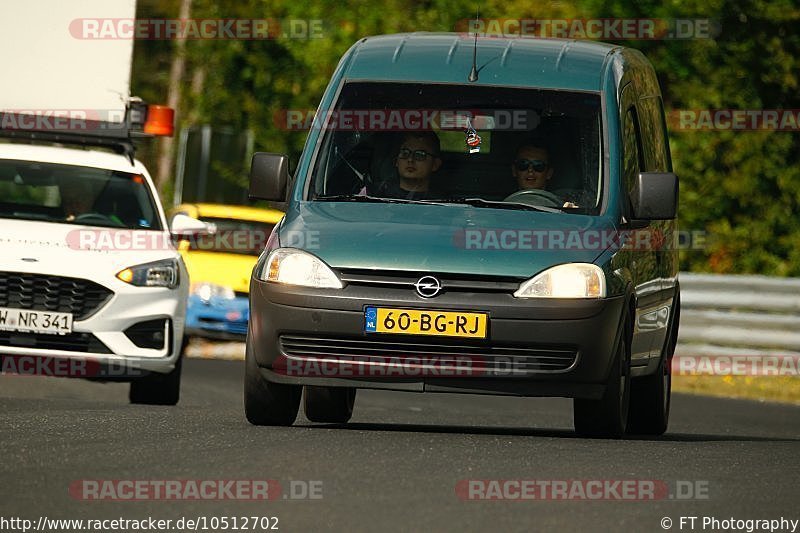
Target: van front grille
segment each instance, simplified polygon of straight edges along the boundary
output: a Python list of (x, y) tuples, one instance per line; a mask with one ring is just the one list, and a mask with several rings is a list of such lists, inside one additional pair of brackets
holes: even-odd
[(476, 376), (493, 377), (521, 377), (538, 374), (566, 372), (574, 366), (577, 360), (577, 352), (569, 349), (535, 348), (505, 345), (472, 345), (451, 340), (422, 342), (396, 338), (379, 339), (282, 335), (280, 339), (281, 352), (290, 360), (301, 361), (317, 361), (355, 365), (409, 365), (428, 366), (434, 369), (473, 369)]

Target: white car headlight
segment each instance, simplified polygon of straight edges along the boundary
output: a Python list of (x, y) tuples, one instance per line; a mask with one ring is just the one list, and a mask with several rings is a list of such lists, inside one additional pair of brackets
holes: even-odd
[(343, 284), (332, 270), (322, 260), (307, 252), (292, 248), (277, 248), (270, 253), (261, 270), (258, 274), (258, 278), (265, 281), (318, 288), (332, 288), (341, 289)]
[(180, 271), (178, 261), (174, 259), (169, 259), (133, 266), (125, 269), (117, 273), (116, 276), (120, 280), (135, 286), (148, 287), (165, 287), (173, 289), (179, 286), (179, 273)]
[(518, 290), (514, 293), (514, 297), (523, 298), (602, 298), (606, 296), (606, 282), (604, 273), (601, 268), (593, 264), (583, 263), (562, 264), (551, 268), (522, 283)]
[(227, 300), (233, 300), (236, 296), (234, 291), (232, 288), (212, 283), (204, 282), (201, 282), (192, 284), (191, 291), (192, 294), (197, 296), (204, 302), (208, 302), (213, 298), (217, 298)]

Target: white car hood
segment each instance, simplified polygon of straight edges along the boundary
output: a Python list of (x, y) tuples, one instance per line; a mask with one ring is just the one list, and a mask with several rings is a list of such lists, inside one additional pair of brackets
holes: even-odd
[(112, 276), (117, 272), (131, 266), (163, 259), (180, 257), (170, 241), (168, 231), (124, 230), (76, 225), (0, 218), (0, 271), (7, 271), (50, 274), (72, 277), (96, 279), (98, 274), (102, 276)]

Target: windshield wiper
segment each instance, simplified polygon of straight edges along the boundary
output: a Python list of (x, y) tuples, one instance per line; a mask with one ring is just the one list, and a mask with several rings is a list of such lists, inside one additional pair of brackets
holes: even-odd
[(319, 196), (313, 199), (316, 201), (342, 201), (363, 202), (386, 203), (419, 204), (445, 205), (447, 204), (435, 201), (423, 200), (417, 200), (394, 198), (379, 197), (366, 195), (348, 194), (341, 194), (343, 195)]
[(553, 213), (563, 213), (562, 209), (544, 206), (538, 206), (527, 204), (511, 202), (487, 200), (482, 198), (457, 198), (444, 200), (448, 203), (457, 204), (464, 204), (479, 207), (495, 208), (517, 210), (529, 210)]

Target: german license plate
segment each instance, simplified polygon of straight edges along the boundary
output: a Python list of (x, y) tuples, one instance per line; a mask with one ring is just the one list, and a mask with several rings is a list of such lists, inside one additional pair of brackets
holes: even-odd
[(486, 338), (487, 334), (488, 314), (475, 312), (399, 309), (368, 306), (365, 310), (365, 332), (461, 337), (472, 338)]
[(73, 317), (72, 313), (66, 313), (43, 311), (38, 311), (10, 308), (0, 308), (0, 330), (7, 331), (27, 332), (49, 334), (57, 334), (62, 335), (71, 333), (72, 329)]

